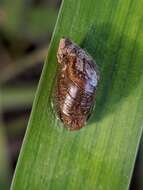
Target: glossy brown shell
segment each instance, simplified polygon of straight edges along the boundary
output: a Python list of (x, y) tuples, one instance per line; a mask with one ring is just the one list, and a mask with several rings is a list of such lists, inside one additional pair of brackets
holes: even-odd
[(55, 106), (57, 114), (60, 119), (69, 130), (78, 130), (84, 126), (91, 113), (91, 111), (94, 105), (96, 90), (98, 84), (99, 78), (99, 73), (95, 64), (92, 58), (82, 49), (74, 43), (68, 39), (62, 38), (60, 41), (57, 56), (58, 61), (59, 65), (59, 69), (57, 79), (55, 90)]

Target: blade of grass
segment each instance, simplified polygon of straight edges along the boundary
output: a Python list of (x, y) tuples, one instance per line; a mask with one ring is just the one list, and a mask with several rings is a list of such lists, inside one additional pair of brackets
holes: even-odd
[[(143, 42), (143, 24), (142, 20), (143, 16), (142, 8), (143, 4), (143, 0), (116, 0), (99, 0), (78, 0), (64, 0), (55, 29), (48, 55), (37, 92), (27, 130), (11, 189), (14, 190), (38, 189), (42, 190), (49, 189), (66, 189), (115, 190), (127, 190), (129, 186), (139, 142), (141, 137), (143, 120), (142, 116), (143, 110), (143, 77), (142, 73), (143, 67)], [(63, 35), (70, 38), (88, 51), (96, 60), (101, 72), (101, 81), (97, 96), (97, 105), (92, 117), (85, 128), (79, 131), (74, 132), (70, 132), (62, 128), (62, 124), (55, 118), (51, 105), (51, 96), (57, 68), (56, 53), (59, 41)]]

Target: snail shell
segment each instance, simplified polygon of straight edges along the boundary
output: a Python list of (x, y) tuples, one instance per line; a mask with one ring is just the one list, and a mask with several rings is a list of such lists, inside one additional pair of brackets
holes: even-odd
[(99, 73), (96, 65), (92, 58), (82, 49), (74, 43), (68, 39), (62, 38), (60, 41), (58, 50), (57, 55), (59, 66), (58, 76), (57, 77), (55, 91), (55, 106), (57, 114), (60, 119), (69, 130), (77, 130), (83, 127), (91, 114), (91, 111), (94, 105), (97, 87), (99, 79)]

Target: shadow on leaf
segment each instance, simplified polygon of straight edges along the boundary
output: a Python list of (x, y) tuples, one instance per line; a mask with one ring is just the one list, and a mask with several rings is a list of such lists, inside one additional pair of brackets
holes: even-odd
[(137, 33), (135, 39), (129, 39), (129, 37), (124, 34), (124, 27), (121, 34), (119, 33), (117, 28), (108, 23), (104, 23), (103, 25), (98, 27), (92, 26), (81, 44), (81, 47), (87, 50), (88, 53), (95, 59), (100, 71), (100, 76), (101, 78), (97, 94), (96, 107), (92, 116), (89, 122), (93, 122), (101, 120), (104, 116), (115, 111), (117, 107), (115, 106), (120, 106), (121, 101), (130, 95), (137, 87), (139, 83), (140, 79), (142, 75), (143, 65), (142, 58), (143, 60), (143, 53), (141, 50), (140, 46), (137, 41), (138, 34)]

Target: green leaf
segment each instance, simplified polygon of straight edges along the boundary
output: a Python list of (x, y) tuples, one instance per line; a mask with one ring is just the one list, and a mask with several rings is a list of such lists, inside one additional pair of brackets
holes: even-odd
[[(55, 29), (48, 55), (37, 92), (27, 130), (12, 185), (12, 190), (40, 189), (41, 190), (69, 189), (110, 190), (124, 190), (128, 189), (134, 165), (136, 155), (141, 135), (143, 123), (143, 77), (142, 73), (143, 69), (143, 13), (142, 8), (143, 4), (143, 0), (105, 0), (77, 0), (64, 0)], [(63, 128), (61, 123), (54, 117), (54, 112), (51, 107), (51, 99), (53, 86), (57, 69), (57, 65), (56, 54), (60, 38), (64, 36), (70, 38), (89, 52), (96, 61), (100, 69), (101, 79), (97, 95), (97, 101), (95, 110), (92, 117), (85, 128), (75, 132), (70, 132)]]

